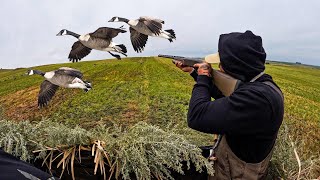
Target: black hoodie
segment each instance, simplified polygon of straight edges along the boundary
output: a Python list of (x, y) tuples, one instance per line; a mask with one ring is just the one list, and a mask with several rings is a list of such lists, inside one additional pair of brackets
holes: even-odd
[[(236, 56), (237, 60), (231, 58), (236, 54), (228, 55), (223, 53), (230, 53), (230, 51), (221, 51), (222, 46), (219, 46), (220, 61), (223, 62), (222, 57), (228, 57), (228, 63), (221, 63), (224, 69), (232, 70), (238, 65), (239, 69), (236, 70), (236, 73), (227, 73), (235, 75), (239, 73), (238, 79), (242, 79), (244, 82), (240, 84), (238, 88), (228, 97), (224, 97), (218, 89), (212, 84), (212, 78), (203, 75), (197, 76), (196, 72), (191, 74), (197, 82), (194, 87), (190, 101), (188, 115), (188, 123), (189, 127), (202, 132), (216, 134), (222, 134), (226, 135), (227, 142), (231, 149), (239, 158), (248, 163), (256, 163), (262, 161), (268, 154), (274, 145), (277, 135), (278, 130), (283, 120), (284, 107), (282, 97), (270, 86), (262, 82), (269, 81), (276, 85), (273, 81), (271, 76), (266, 74), (257, 79), (255, 82), (247, 82), (253, 77), (252, 72), (256, 75), (265, 69), (260, 67), (261, 64), (250, 69), (250, 65), (245, 64), (247, 58)], [(211, 102), (211, 97), (217, 99)], [(253, 59), (258, 57), (251, 56)], [(229, 46), (230, 48), (230, 44), (223, 44)], [(219, 45), (222, 40), (220, 38)], [(254, 59), (249, 60), (254, 62)], [(242, 43), (237, 44), (241, 46)], [(229, 64), (227, 68), (224, 67)], [(262, 70), (256, 70), (260, 68)]]

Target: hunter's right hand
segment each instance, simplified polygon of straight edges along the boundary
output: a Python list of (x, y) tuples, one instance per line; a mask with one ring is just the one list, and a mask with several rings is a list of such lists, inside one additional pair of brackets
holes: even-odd
[(193, 67), (185, 66), (180, 62), (178, 61), (174, 63), (176, 64), (175, 65), (182, 70), (182, 71), (191, 73), (194, 69)]

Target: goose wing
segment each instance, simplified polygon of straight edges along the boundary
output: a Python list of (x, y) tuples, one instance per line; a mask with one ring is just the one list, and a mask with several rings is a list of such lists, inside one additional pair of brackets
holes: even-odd
[(71, 76), (76, 77), (82, 79), (83, 75), (81, 71), (79, 70), (67, 67), (63, 67), (59, 68), (56, 72), (55, 70), (55, 73)]
[(132, 28), (130, 26), (130, 34), (131, 42), (135, 51), (138, 52), (142, 52), (148, 39), (148, 36), (144, 34), (140, 33)]
[(47, 80), (44, 80), (41, 85), (40, 87), (40, 91), (38, 97), (38, 107), (42, 108), (43, 107), (47, 105), (54, 95), (59, 86), (53, 84)]
[(146, 16), (141, 16), (140, 18), (151, 20), (155, 21), (162, 24), (165, 24), (165, 21), (161, 20), (162, 19), (153, 18)]
[(127, 32), (127, 31), (121, 28), (113, 28), (105, 27), (102, 27), (98, 28), (95, 32), (91, 33), (90, 34), (91, 37), (101, 38), (110, 40), (115, 37), (120, 33), (124, 33)]
[(92, 49), (85, 46), (79, 41), (78, 41), (74, 43), (70, 52), (69, 57), (68, 57), (70, 61), (74, 62), (78, 62), (79, 61), (90, 53)]
[(139, 22), (145, 23), (143, 24), (146, 25), (150, 31), (156, 35), (160, 35), (162, 27), (162, 21), (164, 24), (164, 21), (158, 19), (154, 19), (147, 17), (140, 17), (139, 20)]

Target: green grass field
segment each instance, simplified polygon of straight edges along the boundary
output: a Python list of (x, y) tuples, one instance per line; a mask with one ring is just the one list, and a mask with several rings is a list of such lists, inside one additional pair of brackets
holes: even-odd
[[(187, 73), (183, 73), (172, 64), (170, 60), (155, 57), (127, 58), (120, 61), (116, 60), (86, 61), (75, 63), (58, 64), (41, 66), (32, 68), (44, 71), (54, 70), (60, 67), (71, 67), (81, 70), (84, 74), (84, 78), (92, 83), (93, 89), (87, 93), (76, 89), (66, 89), (60, 88), (47, 108), (37, 109), (37, 95), (43, 78), (39, 76), (25, 76), (27, 69), (0, 70), (0, 118), (16, 121), (39, 121), (46, 119), (71, 125), (79, 125), (87, 130), (98, 124), (107, 124), (111, 122), (116, 122), (124, 126), (130, 126), (142, 121), (164, 128), (174, 127), (195, 145), (210, 145), (212, 136), (194, 131), (187, 127), (186, 118), (188, 104), (194, 82), (192, 78)], [(281, 88), (285, 96), (285, 117), (284, 122), (288, 130), (281, 134), (280, 139), (289, 136), (296, 146), (299, 155), (305, 166), (309, 158), (319, 158), (320, 140), (320, 69), (310, 67), (276, 64), (266, 64), (266, 72), (271, 75)], [(320, 171), (314, 171), (306, 177), (319, 176)], [(292, 170), (296, 169), (296, 165), (292, 165)], [(281, 162), (277, 162), (279, 167)]]

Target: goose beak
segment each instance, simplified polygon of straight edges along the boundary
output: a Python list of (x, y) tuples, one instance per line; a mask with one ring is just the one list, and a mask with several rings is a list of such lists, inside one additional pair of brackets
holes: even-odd
[(111, 18), (108, 22), (113, 22)]

